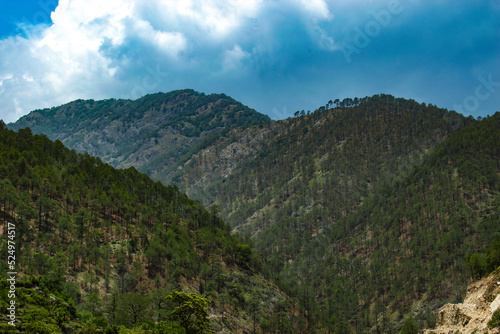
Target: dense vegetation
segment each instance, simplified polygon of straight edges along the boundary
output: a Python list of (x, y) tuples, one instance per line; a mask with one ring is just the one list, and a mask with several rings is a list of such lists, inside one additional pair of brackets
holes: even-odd
[[(350, 319), (356, 319), (355, 325), (360, 328), (371, 328), (376, 331), (395, 332), (394, 321), (412, 311), (420, 328), (433, 326), (432, 310), (448, 301), (459, 302), (465, 295), (467, 283), (474, 274), (468, 270), (466, 259), (474, 252), (498, 253), (500, 249), (497, 239), (500, 235), (500, 177), (500, 112), (492, 117), (472, 124), (452, 134), (405, 177), (395, 179), (391, 184), (383, 186), (374, 196), (367, 198), (357, 210), (331, 225), (315, 247), (311, 242), (303, 253), (310, 254), (315, 265), (308, 285), (326, 293), (320, 297), (320, 304), (333, 310), (337, 317), (346, 316)], [(342, 297), (353, 302), (343, 307), (331, 303), (339, 293), (335, 287), (357, 293), (342, 293)], [(496, 268), (500, 262), (491, 255), (491, 268)], [(298, 265), (289, 272), (300, 270), (302, 266)], [(346, 284), (344, 277), (350, 278)]]
[(490, 247), (488, 258), (493, 258), (498, 245), (493, 238), (500, 236), (498, 167), (500, 137), (499, 114), (480, 122), (443, 109), (382, 95), (341, 104), (332, 110), (321, 109), (311, 114), (244, 130), (237, 129), (188, 161), (175, 179), (191, 195), (220, 204), (222, 214), (238, 231), (252, 235), (258, 250), (266, 256), (262, 260), (272, 266), (274, 275), (309, 309), (309, 316), (319, 318), (326, 327), (337, 333), (350, 330), (394, 332), (401, 327), (407, 314), (413, 312), (420, 327), (433, 326), (433, 311), (447, 301), (457, 301), (464, 297), (467, 281), (471, 276), (468, 258), (476, 259)]
[[(336, 333), (393, 332), (433, 326), (435, 309), (449, 301), (456, 302), (463, 298), (468, 280), (484, 275), (499, 265), (500, 212), (499, 177), (500, 113), (479, 121), (438, 107), (385, 95), (331, 101), (314, 112), (297, 112), (293, 118), (275, 122), (256, 121), (252, 127), (230, 126), (230, 122), (214, 136), (208, 135), (189, 146), (189, 152), (169, 152), (177, 159), (163, 160), (165, 165), (154, 163), (154, 177), (165, 182), (173, 182), (183, 191), (207, 205), (217, 204), (222, 217), (240, 234), (249, 236), (260, 254), (260, 266), (272, 268), (270, 274), (288, 294), (297, 296), (308, 324), (320, 322), (325, 331)], [(65, 124), (62, 118), (45, 123), (28, 116), (39, 131), (57, 134), (57, 124)], [(143, 168), (154, 160), (127, 160)], [(121, 156), (111, 154), (104, 155), (111, 163)], [(80, 128), (83, 136), (97, 133)], [(137, 149), (137, 156), (149, 151), (142, 147)], [(281, 331), (292, 323), (288, 319), (286, 324), (280, 322)], [(106, 149), (107, 144), (94, 143)], [(268, 328), (264, 320), (260, 328)]]
[[(174, 331), (192, 333), (226, 329), (236, 332), (253, 328), (271, 331), (282, 325), (299, 332), (308, 325), (302, 317), (295, 316), (296, 304), (262, 276), (263, 266), (259, 258), (246, 243), (230, 232), (231, 228), (220, 219), (216, 206), (207, 211), (198, 201), (191, 200), (174, 186), (167, 187), (132, 168), (119, 171), (99, 159), (67, 149), (60, 141), (51, 142), (45, 135), (32, 135), (30, 129), (22, 129), (17, 132), (5, 129), (4, 123), (0, 122), (0, 246), (3, 256), (8, 255), (8, 223), (15, 225), (15, 254), (18, 277), (16, 293), (17, 321), (15, 328), (7, 324), (8, 288), (7, 261), (0, 262), (1, 288), (0, 311), (2, 315), (0, 326), (1, 332), (34, 331), (41, 333), (59, 333), (70, 329), (80, 333), (99, 332), (117, 333), (118, 328), (136, 328), (163, 333)], [(204, 322), (202, 317), (185, 317), (184, 310), (196, 302), (209, 310), (211, 320)], [(185, 303), (179, 301), (179, 291), (189, 292)]]
[(109, 99), (100, 101), (88, 100), (77, 100), (62, 106), (41, 110), (37, 110), (22, 118), (14, 124), (9, 124), (9, 128), (16, 130), (28, 127), (36, 134), (43, 133), (53, 140), (59, 139), (62, 143), (81, 152), (87, 152), (91, 155), (98, 156), (104, 161), (120, 168), (136, 167), (140, 171), (170, 184), (169, 179), (172, 172), (195, 152), (211, 143), (230, 129), (236, 127), (248, 127), (252, 125), (270, 123), (270, 118), (251, 109), (223, 94), (215, 94), (207, 95), (187, 89), (164, 93), (150, 94), (134, 101)]

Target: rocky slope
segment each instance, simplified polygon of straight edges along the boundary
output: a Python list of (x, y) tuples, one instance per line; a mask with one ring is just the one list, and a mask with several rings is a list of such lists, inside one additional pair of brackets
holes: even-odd
[(134, 101), (113, 99), (97, 101), (91, 100), (77, 100), (61, 106), (42, 110), (36, 110), (18, 120), (16, 123), (7, 125), (10, 129), (17, 130), (28, 127), (36, 134), (44, 133), (52, 140), (60, 140), (63, 144), (80, 152), (87, 152), (118, 168), (127, 168), (131, 166), (167, 184), (171, 184), (171, 174), (177, 169), (178, 165), (190, 157), (194, 152), (208, 144), (234, 127), (247, 127), (252, 125), (270, 123), (270, 118), (251, 109), (223, 94), (215, 94), (207, 95), (187, 89), (164, 93), (151, 94)]
[(462, 334), (483, 333), (495, 334), (500, 332), (500, 328), (488, 328), (488, 323), (492, 318), (493, 313), (500, 307), (500, 269), (493, 274), (469, 285), (466, 297), (463, 303), (459, 304), (447, 304), (440, 308), (437, 314), (436, 330), (427, 330), (426, 333), (446, 334), (458, 332)]

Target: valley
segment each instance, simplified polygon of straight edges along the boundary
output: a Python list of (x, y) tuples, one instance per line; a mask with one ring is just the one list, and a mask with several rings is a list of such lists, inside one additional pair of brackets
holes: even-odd
[[(35, 135), (35, 141), (64, 152), (59, 170), (46, 167), (49, 183), (61, 186), (31, 184), (19, 169), (26, 164), (36, 167), (30, 154), (6, 155), (4, 174), (14, 186), (15, 198), (31, 196), (31, 210), (42, 209), (42, 189), (49, 189), (47, 206), (60, 213), (24, 218), (44, 234), (56, 230), (64, 211), (71, 226), (92, 220), (92, 235), (84, 236), (83, 228), (58, 240), (79, 240), (85, 236), (115, 251), (117, 244), (128, 261), (125, 270), (146, 276), (143, 289), (150, 291), (152, 286), (174, 275), (184, 290), (196, 291), (215, 300), (214, 317), (220, 317), (223, 309), (233, 310), (231, 321), (217, 329), (232, 328), (244, 318), (259, 319), (257, 326), (264, 332), (393, 333), (401, 330), (410, 317), (419, 329), (434, 327), (438, 308), (449, 302), (457, 303), (464, 299), (468, 282), (500, 266), (500, 260), (493, 257), (488, 266), (471, 261), (497, 249), (500, 236), (500, 113), (479, 120), (430, 105), (382, 94), (369, 97), (330, 101), (312, 112), (296, 112), (296, 117), (275, 121), (222, 94), (206, 95), (190, 90), (148, 95), (138, 100), (75, 101), (59, 107), (34, 111), (7, 127), (29, 137), (33, 133), (47, 135), (53, 145)], [(162, 222), (185, 238), (185, 248), (195, 250), (186, 260), (160, 246), (170, 238), (154, 226)], [(82, 165), (89, 178), (65, 191), (65, 173), (76, 167), (63, 165), (65, 160)], [(86, 298), (103, 290), (103, 270), (83, 294)], [(162, 190), (165, 185), (173, 204), (159, 203), (149, 189)], [(98, 186), (114, 173), (113, 182), (130, 179), (135, 181), (122, 186)], [(21, 215), (8, 200), (3, 200), (4, 217)], [(70, 266), (72, 275), (90, 270), (90, 265), (78, 261)], [(26, 239), (27, 251), (44, 244), (33, 236)], [(108, 269), (108, 281), (121, 282), (118, 269)], [(214, 272), (215, 262), (224, 267), (224, 284)], [(118, 255), (93, 254), (94, 261), (103, 256), (118, 265)], [(257, 316), (251, 300), (260, 299), (264, 306)], [(75, 190), (92, 181), (87, 196)], [(127, 169), (117, 172), (108, 165)], [(109, 325), (109, 312), (102, 315)], [(128, 293), (139, 291), (136, 284)], [(249, 320), (241, 328), (251, 328)], [(153, 261), (154, 255), (166, 262)], [(193, 270), (185, 265), (194, 261)], [(54, 250), (38, 257), (58, 253)]]

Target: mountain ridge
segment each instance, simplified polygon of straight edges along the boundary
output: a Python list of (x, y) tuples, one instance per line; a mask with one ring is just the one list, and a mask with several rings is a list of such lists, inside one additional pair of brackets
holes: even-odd
[[(29, 126), (34, 133), (43, 133), (53, 140), (59, 140), (78, 151), (100, 156), (104, 161), (120, 168), (135, 166), (141, 171), (153, 176), (161, 169), (171, 166), (175, 170), (176, 160), (181, 156), (189, 157), (192, 149), (198, 145), (204, 145), (232, 127), (243, 126), (243, 127), (270, 122), (270, 118), (245, 106), (224, 94), (215, 94), (207, 95), (188, 89), (164, 93), (150, 94), (133, 101), (111, 99), (98, 101), (90, 100), (77, 100), (61, 106), (48, 109), (34, 111), (7, 126), (15, 130)], [(48, 130), (46, 125), (52, 126), (52, 130)], [(134, 143), (127, 146), (123, 142)]]
[(496, 236), (500, 236), (498, 175), (499, 113), (480, 121), (435, 106), (380, 94), (369, 97), (330, 102), (311, 113), (296, 112), (296, 117), (283, 120), (229, 128), (191, 147), (189, 155), (178, 154), (173, 168), (155, 171), (154, 177), (166, 183), (174, 183), (191, 197), (201, 200), (206, 205), (217, 204), (222, 217), (241, 234), (250, 236), (264, 263), (273, 268), (272, 275), (290, 295), (294, 295), (307, 310), (308, 320), (319, 319), (327, 330), (339, 332), (393, 332), (399, 330), (408, 314), (413, 312), (420, 327), (432, 326), (434, 313), (444, 301), (457, 301), (464, 297), (468, 274), (467, 253), (482, 252)]

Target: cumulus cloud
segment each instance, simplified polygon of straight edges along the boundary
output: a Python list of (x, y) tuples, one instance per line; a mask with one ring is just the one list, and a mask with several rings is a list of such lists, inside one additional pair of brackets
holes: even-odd
[(306, 12), (308, 12), (318, 18), (329, 19), (331, 14), (328, 7), (325, 1), (323, 0), (296, 0), (299, 7), (299, 8), (303, 8)]
[[(33, 109), (55, 105), (77, 98), (134, 97), (142, 93), (196, 86), (200, 82), (208, 83), (215, 75), (220, 79), (221, 73), (237, 76), (244, 59), (253, 60), (253, 70), (267, 69), (279, 60), (274, 52), (294, 52), (293, 48), (314, 47), (332, 49), (333, 40), (317, 23), (323, 20), (330, 20), (332, 16), (324, 0), (267, 1), (263, 0), (156, 0), (147, 2), (139, 0), (61, 0), (51, 16), (52, 26), (24, 26), (25, 34), (11, 37), (0, 41), (0, 91), (2, 98), (0, 102), (1, 117), (8, 121), (13, 121)], [(279, 41), (279, 24), (285, 22), (291, 26), (297, 23), (300, 36), (309, 40), (297, 40), (290, 44)], [(282, 12), (297, 18), (296, 23), (285, 17), (273, 22)], [(269, 63), (260, 64), (268, 56)]]
[[(191, 88), (208, 93), (224, 92), (263, 112), (272, 114), (272, 110), (287, 110), (292, 114), (294, 110), (316, 107), (332, 98), (383, 92), (397, 94), (403, 71), (413, 76), (414, 59), (422, 56), (420, 50), (425, 50), (425, 38), (415, 37), (430, 30), (433, 46), (449, 39), (456, 41), (461, 38), (443, 30), (435, 34), (435, 26), (423, 27), (418, 22), (424, 17), (426, 23), (447, 12), (441, 9), (425, 11), (426, 6), (411, 7), (412, 0), (400, 1), (404, 9), (401, 15), (392, 18), (391, 23), (358, 54), (353, 55), (352, 64), (347, 64), (338, 42), (354, 34), (373, 18), (370, 13), (384, 9), (389, 2), (380, 0), (160, 0), (60, 0), (57, 7), (51, 14), (52, 25), (22, 25), (23, 33), (0, 40), (0, 118), (11, 122), (34, 109), (62, 104), (78, 98), (137, 98), (145, 94), (176, 89)], [(470, 63), (460, 63), (461, 68), (471, 68), (480, 63), (486, 71), (494, 67), (496, 58), (490, 55), (477, 61), (471, 58), (477, 54), (470, 52)], [(461, 18), (468, 26), (479, 22), (492, 22), (498, 10), (490, 6), (479, 13), (491, 11), (490, 21), (470, 19), (464, 14)], [(395, 75), (381, 86), (380, 79), (369, 73)], [(487, 34), (481, 36), (499, 37), (494, 26)], [(427, 59), (440, 59), (430, 52)], [(400, 63), (392, 60), (397, 54)], [(450, 73), (458, 72), (450, 66)]]
[(240, 46), (236, 44), (233, 49), (225, 51), (223, 64), (224, 70), (231, 70), (241, 65), (242, 60), (246, 58), (250, 55), (249, 53), (242, 50), (241, 46)]

